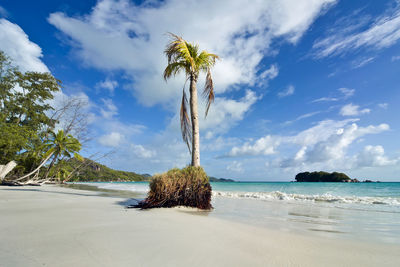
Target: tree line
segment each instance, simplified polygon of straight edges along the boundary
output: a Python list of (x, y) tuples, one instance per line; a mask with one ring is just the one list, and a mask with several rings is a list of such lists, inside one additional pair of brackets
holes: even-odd
[(3, 169), (12, 163), (16, 165), (6, 178), (2, 177), (4, 181), (24, 183), (43, 182), (70, 178), (72, 174), (63, 167), (66, 161), (73, 158), (83, 162), (83, 158), (78, 154), (82, 147), (82, 143), (88, 141), (87, 128), (87, 122), (82, 110), (84, 104), (82, 100), (74, 97), (62, 100), (59, 106), (51, 104), (55, 94), (61, 90), (61, 81), (55, 78), (52, 74), (28, 71), (23, 73), (2, 50), (0, 53), (0, 165), (3, 165)]

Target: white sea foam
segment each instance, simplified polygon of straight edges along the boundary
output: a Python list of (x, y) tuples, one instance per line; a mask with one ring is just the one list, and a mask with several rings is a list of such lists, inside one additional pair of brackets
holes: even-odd
[(330, 194), (316, 195), (294, 194), (286, 193), (278, 191), (268, 192), (242, 192), (220, 191), (213, 191), (213, 197), (223, 197), (241, 199), (245, 198), (246, 199), (274, 200), (293, 201), (304, 201), (317, 202), (338, 203), (361, 204), (376, 204), (385, 205), (400, 206), (400, 198), (382, 197), (371, 197), (349, 196), (335, 196)]
[[(400, 207), (400, 198), (386, 197), (352, 196), (338, 196), (327, 193), (318, 195), (306, 194), (301, 194), (287, 193), (279, 191), (265, 192), (252, 192), (230, 191), (212, 191), (213, 197), (217, 197), (241, 199), (250, 199), (284, 201), (295, 201), (329, 203), (365, 204), (372, 205), (387, 205)], [(146, 194), (149, 190), (149, 185), (146, 183), (85, 183), (104, 189), (119, 190), (130, 191), (142, 194)]]

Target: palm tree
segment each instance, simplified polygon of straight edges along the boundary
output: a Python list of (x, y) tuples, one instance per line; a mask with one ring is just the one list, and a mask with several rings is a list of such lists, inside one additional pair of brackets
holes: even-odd
[[(183, 89), (183, 94), (181, 104), (180, 117), (182, 136), (192, 154), (191, 166), (200, 166), (200, 150), (199, 133), (198, 110), (197, 90), (196, 86), (200, 72), (206, 72), (206, 80), (203, 95), (206, 99), (206, 107), (205, 116), (207, 116), (211, 104), (214, 100), (214, 88), (210, 70), (214, 66), (216, 61), (219, 57), (204, 50), (200, 52), (198, 45), (189, 43), (181, 37), (171, 33), (169, 33), (172, 39), (168, 44), (164, 52), (168, 60), (168, 64), (164, 71), (164, 78), (166, 81), (171, 77), (176, 75), (182, 71), (185, 71), (186, 79)], [(187, 110), (187, 100), (185, 90), (185, 86), (188, 79), (190, 83), (190, 107), (191, 121), (189, 118)]]
[(45, 181), (48, 176), (50, 171), (57, 159), (61, 156), (72, 158), (72, 153), (76, 159), (80, 160), (84, 159), (77, 152), (81, 150), (81, 145), (79, 141), (70, 134), (65, 135), (63, 130), (60, 130), (56, 133), (51, 131), (49, 135), (49, 139), (46, 145), (48, 149), (47, 154), (53, 153), (53, 158), (46, 172), (45, 177)]

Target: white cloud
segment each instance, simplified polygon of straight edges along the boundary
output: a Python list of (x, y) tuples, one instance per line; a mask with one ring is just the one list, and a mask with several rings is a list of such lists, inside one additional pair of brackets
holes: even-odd
[[(206, 139), (209, 139), (219, 134), (225, 133), (243, 119), (246, 114), (260, 97), (257, 96), (254, 91), (247, 90), (245, 95), (241, 98), (237, 100), (220, 97), (216, 97), (215, 102), (211, 105), (207, 118), (204, 117), (205, 111), (205, 105), (199, 105), (199, 122), (201, 134), (205, 134)], [(180, 136), (180, 123), (179, 114), (177, 111), (174, 116), (171, 118), (170, 123), (166, 131), (172, 131), (176, 136)], [(176, 109), (180, 108), (177, 104)]]
[(361, 30), (362, 23), (356, 27), (352, 24), (348, 25), (342, 25), (335, 29), (334, 34), (330, 33), (330, 36), (314, 43), (313, 47), (315, 56), (320, 58), (345, 53), (351, 50), (355, 50), (364, 47), (371, 47), (375, 49), (382, 49), (391, 46), (397, 42), (400, 37), (400, 8), (398, 2), (396, 8), (373, 21), (367, 29)]
[(280, 92), (277, 94), (279, 98), (281, 98), (289, 96), (294, 94), (295, 90), (294, 86), (293, 85), (289, 85), (285, 90)]
[[(224, 133), (228, 130), (239, 121), (241, 121), (245, 115), (253, 105), (260, 98), (253, 91), (247, 90), (245, 95), (240, 99), (236, 100), (219, 97), (215, 98), (215, 103), (211, 106), (207, 118), (204, 118), (204, 116), (200, 116), (200, 130), (207, 130), (211, 131), (215, 133)], [(200, 114), (204, 114), (205, 107), (202, 104), (199, 108)]]
[(359, 167), (375, 167), (393, 165), (399, 162), (399, 159), (389, 159), (389, 158), (385, 156), (384, 148), (382, 146), (378, 145), (379, 146), (373, 146), (369, 145), (363, 148), (365, 149), (357, 155), (356, 158), (356, 165)]
[(136, 5), (125, 0), (118, 1), (104, 0), (98, 2), (90, 14), (82, 17), (69, 17), (63, 13), (54, 13), (49, 16), (49, 22), (76, 42), (76, 51), (86, 64), (105, 70), (124, 70), (133, 78), (132, 90), (142, 104), (149, 105), (160, 103), (168, 103), (171, 99), (178, 99), (184, 78), (179, 77), (166, 84), (162, 80), (162, 72), (166, 62), (162, 52), (167, 41), (165, 33), (170, 31), (181, 35), (188, 40), (199, 43), (201, 47), (218, 54), (221, 58), (214, 70), (216, 93), (221, 93), (229, 89), (232, 84), (254, 84), (257, 79), (257, 66), (268, 51), (272, 38), (282, 37), (295, 44), (320, 13), (336, 1), (332, 0), (294, 1), (289, 0), (275, 1), (253, 1), (251, 5), (244, 5), (242, 1), (187, 1), (169, 0), (157, 5)]
[(353, 89), (342, 87), (344, 88), (339, 88), (338, 90), (342, 95), (343, 96), (331, 97), (324, 97), (313, 100), (311, 103), (324, 102), (332, 102), (341, 100), (350, 98), (352, 96), (355, 94), (355, 89)]
[(277, 77), (279, 73), (279, 69), (277, 65), (278, 64), (273, 64), (269, 68), (262, 72), (259, 76), (259, 80), (258, 85), (261, 86), (268, 86), (268, 81), (273, 79)]
[(297, 134), (292, 136), (278, 136), (268, 135), (251, 142), (246, 142), (240, 146), (234, 146), (226, 156), (231, 157), (268, 155), (277, 154), (284, 147), (295, 148), (300, 147), (292, 158), (278, 159), (274, 164), (281, 168), (288, 168), (316, 164), (314, 163), (335, 165), (340, 166), (338, 162), (345, 162), (348, 157), (346, 153), (349, 146), (356, 141), (366, 135), (377, 134), (389, 130), (389, 125), (385, 124), (381, 124), (376, 126), (372, 125), (365, 127), (361, 127), (356, 124), (356, 120), (349, 119), (341, 121), (326, 120), (320, 122), (316, 125)]
[(112, 99), (101, 99), (102, 103), (103, 101), (103, 106), (100, 110), (101, 115), (106, 119), (110, 119), (114, 117), (114, 116), (118, 114), (118, 109), (113, 102)]
[(373, 62), (375, 59), (375, 57), (367, 57), (369, 58), (364, 58), (353, 61), (352, 64), (354, 69), (360, 68), (368, 64)]
[(321, 97), (323, 98), (319, 98), (312, 101), (311, 103), (324, 102), (329, 102), (338, 101), (339, 99), (340, 98), (332, 97)]
[(392, 62), (400, 60), (400, 56), (392, 56), (391, 60)]
[(378, 107), (383, 109), (387, 109), (389, 105), (388, 103), (380, 103), (379, 102)]
[(108, 78), (103, 81), (99, 82), (95, 85), (95, 87), (100, 89), (104, 89), (108, 90), (111, 94), (113, 93), (116, 87), (118, 87), (118, 82), (114, 80), (111, 80)]
[(355, 89), (345, 88), (339, 88), (338, 90), (343, 94), (343, 98), (346, 99), (347, 99), (355, 94)]
[(343, 128), (334, 133), (331, 134), (327, 140), (321, 141), (317, 143), (309, 150), (307, 150), (302, 159), (310, 163), (321, 162), (325, 162), (335, 160), (341, 160), (345, 158), (346, 154), (346, 149), (356, 140), (366, 135), (371, 134), (377, 134), (388, 130), (389, 128), (388, 124), (383, 124), (376, 126), (371, 125), (367, 127), (360, 127), (354, 123)]
[(342, 107), (339, 113), (343, 116), (358, 116), (364, 114), (370, 113), (371, 110), (367, 108), (363, 109), (360, 109), (360, 106), (356, 105), (354, 105), (351, 103)]
[(244, 170), (241, 162), (235, 161), (231, 162), (226, 168), (226, 170), (234, 172), (240, 173), (244, 172)]
[(274, 154), (276, 153), (276, 149), (279, 145), (281, 141), (280, 138), (273, 137), (269, 135), (256, 140), (253, 145), (249, 142), (246, 142), (246, 143), (239, 147), (233, 147), (227, 156), (232, 157), (250, 155), (254, 156), (257, 155), (269, 155)]
[(27, 71), (48, 72), (50, 71), (45, 64), (41, 60), (42, 56), (42, 49), (36, 44), (30, 41), (27, 35), (18, 25), (11, 22), (5, 19), (0, 19), (0, 50), (4, 51), (20, 69), (23, 72)]
[(156, 154), (156, 152), (155, 151), (144, 148), (142, 145), (139, 145), (131, 144), (131, 148), (133, 153), (140, 158), (146, 158), (146, 159), (154, 157)]
[(111, 147), (117, 147), (124, 141), (125, 137), (121, 134), (117, 132), (111, 132), (111, 133), (104, 135), (99, 138), (98, 137), (98, 141), (101, 145)]
[(297, 121), (312, 117), (313, 116), (314, 116), (321, 113), (321, 111), (317, 111), (313, 112), (310, 112), (299, 116), (293, 120), (290, 120), (283, 123), (285, 125), (291, 124)]

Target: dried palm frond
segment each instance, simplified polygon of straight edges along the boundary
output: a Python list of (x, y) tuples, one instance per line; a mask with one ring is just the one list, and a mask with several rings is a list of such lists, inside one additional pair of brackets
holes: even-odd
[(208, 69), (207, 73), (206, 78), (205, 86), (203, 92), (203, 96), (206, 100), (206, 106), (205, 117), (207, 117), (209, 109), (211, 105), (214, 101), (215, 96), (213, 82), (210, 70)]
[(188, 114), (187, 103), (187, 99), (185, 91), (185, 87), (184, 86), (183, 91), (182, 100), (180, 114), (180, 118), (182, 137), (183, 139), (187, 145), (190, 152), (191, 152), (191, 146), (190, 146), (192, 139), (192, 131), (191, 122)]

